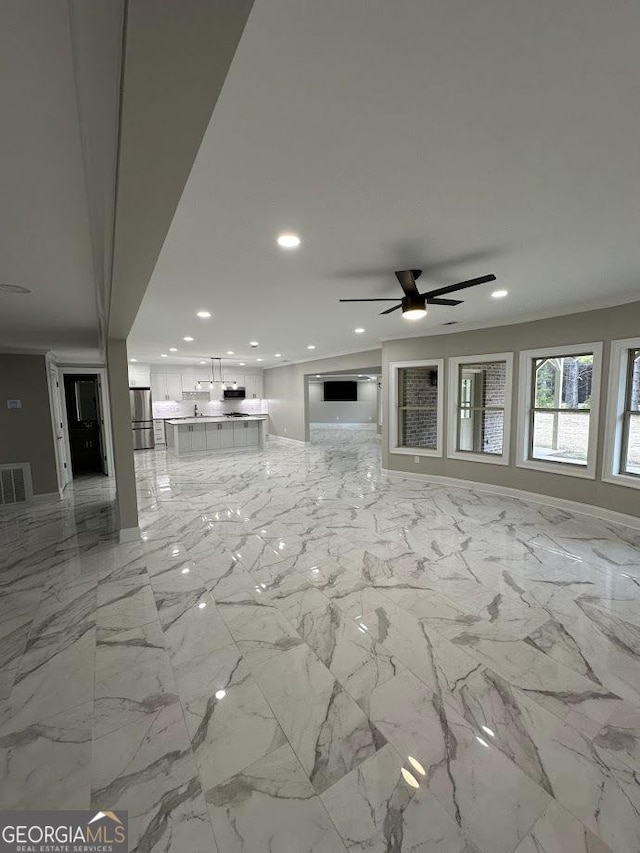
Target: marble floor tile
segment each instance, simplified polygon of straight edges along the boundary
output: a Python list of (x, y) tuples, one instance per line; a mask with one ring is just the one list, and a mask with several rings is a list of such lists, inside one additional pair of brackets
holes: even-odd
[(286, 853), (345, 853), (345, 848), (329, 816), (290, 746), (287, 743), (224, 783), (207, 791), (207, 800), (218, 848), (226, 853), (262, 853), (269, 851)]
[(205, 791), (217, 785), (285, 743), (286, 739), (275, 717), (242, 657), (238, 648), (234, 645), (194, 660), (187, 677), (178, 676), (178, 688), (195, 758)]
[(394, 654), (378, 643), (367, 630), (364, 623), (357, 624), (331, 601), (327, 601), (318, 608), (305, 612), (292, 621), (299, 634), (336, 678), (350, 696), (365, 707), (372, 692), (378, 685), (397, 674), (404, 668)]
[(264, 694), (316, 791), (320, 793), (379, 749), (384, 743), (384, 739), (350, 696), (342, 689), (333, 675), (304, 643), (273, 658), (254, 673)]
[(89, 807), (92, 725), (92, 701), (52, 716), (48, 716), (39, 721), (20, 725), (18, 718), (13, 718), (0, 727), (0, 809), (85, 809)]
[(219, 608), (233, 638), (247, 662), (252, 669), (259, 668), (273, 657), (277, 656), (300, 644), (302, 641), (292, 626), (273, 605), (271, 601), (239, 593), (220, 603)]
[(536, 822), (531, 830), (513, 853), (576, 853), (611, 853), (610, 848), (588, 829), (565, 810), (556, 804), (552, 802), (543, 816)]
[(510, 853), (545, 810), (550, 800), (549, 795), (521, 770), (503, 755), (479, 732), (440, 700), (438, 696), (408, 671), (384, 683), (370, 696), (369, 719), (403, 756), (415, 758), (426, 770), (424, 784), (478, 848), (487, 853)]
[(130, 848), (133, 853), (145, 851), (180, 853), (186, 849), (200, 851), (216, 850), (211, 824), (207, 818), (206, 806), (180, 705), (176, 703), (158, 711), (152, 720), (139, 719), (122, 728), (94, 739), (91, 786), (91, 808), (128, 809)]
[(142, 539), (121, 545), (116, 540), (113, 481), (95, 476), (70, 483), (62, 498), (3, 512), (0, 518), (0, 806), (20, 808), (120, 807), (128, 809), (135, 852), (328, 853), (356, 851), (503, 853), (636, 853), (640, 846), (640, 532), (551, 507), (460, 487), (389, 477), (381, 470), (380, 438), (370, 429), (314, 427), (308, 446), (268, 440), (264, 452), (175, 458), (161, 448), (135, 453)]
[(422, 784), (425, 768), (404, 758), (388, 743), (380, 750), (322, 794), (321, 798), (347, 849), (356, 853), (386, 853), (390, 851), (422, 851), (426, 853), (477, 853), (477, 848), (461, 831), (456, 822)]

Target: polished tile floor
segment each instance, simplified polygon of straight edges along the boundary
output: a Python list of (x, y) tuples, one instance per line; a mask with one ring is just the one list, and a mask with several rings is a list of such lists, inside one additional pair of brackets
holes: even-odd
[(370, 430), (325, 428), (308, 448), (270, 441), (264, 453), (174, 459), (162, 451), (140, 452), (137, 461), (143, 542), (120, 546), (113, 539), (112, 486), (107, 480), (78, 480), (63, 501), (0, 514), (0, 808), (128, 808), (133, 850), (190, 853), (322, 853), (396, 851), (452, 853), (629, 853), (640, 850), (640, 533), (560, 510), (474, 491), (381, 476), (379, 439)]

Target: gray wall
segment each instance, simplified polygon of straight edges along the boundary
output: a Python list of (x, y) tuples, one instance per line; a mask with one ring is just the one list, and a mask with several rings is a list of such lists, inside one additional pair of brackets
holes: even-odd
[[(53, 433), (48, 388), (46, 358), (42, 355), (22, 355), (0, 354), (0, 464), (30, 462), (34, 494), (58, 493), (58, 486)], [(23, 408), (11, 410), (7, 408), (7, 399), (21, 399)]]
[(342, 401), (324, 402), (323, 382), (309, 382), (309, 423), (366, 423), (375, 424), (377, 420), (376, 410), (377, 390), (377, 381), (358, 381), (358, 401)]
[(306, 377), (313, 374), (339, 372), (366, 373), (381, 366), (382, 350), (370, 350), (363, 352), (272, 368), (264, 370), (264, 396), (269, 402), (269, 434), (303, 441), (308, 440), (308, 426), (305, 422), (305, 409), (308, 404), (307, 384)]
[[(412, 457), (388, 452), (388, 417), (384, 417), (383, 438), (383, 466), (391, 470), (445, 476), (518, 489), (589, 504), (615, 511), (640, 516), (640, 495), (637, 490), (599, 481), (603, 468), (603, 457), (610, 347), (611, 340), (638, 336), (640, 329), (640, 302), (531, 322), (451, 334), (383, 342), (383, 384), (387, 387), (389, 362), (417, 359), (442, 358), (489, 353), (515, 352), (512, 411), (510, 465), (502, 466), (446, 458), (420, 457), (417, 465)], [(556, 474), (518, 468), (515, 462), (520, 443), (517, 433), (518, 370), (518, 352), (523, 350), (592, 342), (603, 341), (603, 356), (596, 477), (593, 481), (560, 474)], [(443, 385), (445, 413), (448, 405), (446, 381)]]

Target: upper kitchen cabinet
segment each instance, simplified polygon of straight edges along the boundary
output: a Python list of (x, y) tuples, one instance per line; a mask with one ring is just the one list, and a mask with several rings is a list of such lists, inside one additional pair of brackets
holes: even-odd
[(188, 374), (181, 374), (182, 392), (205, 391), (209, 390), (209, 386), (208, 382), (203, 382), (201, 376), (201, 388), (197, 387), (198, 378), (196, 375)]
[(131, 387), (150, 387), (150, 366), (137, 365), (130, 365), (128, 369), (129, 385)]
[(168, 400), (173, 401), (182, 401), (182, 379), (180, 374), (173, 374), (155, 373), (151, 375), (151, 386), (152, 398), (155, 402)]
[(262, 399), (263, 395), (263, 378), (261, 374), (246, 374), (244, 378), (245, 382), (246, 399)]

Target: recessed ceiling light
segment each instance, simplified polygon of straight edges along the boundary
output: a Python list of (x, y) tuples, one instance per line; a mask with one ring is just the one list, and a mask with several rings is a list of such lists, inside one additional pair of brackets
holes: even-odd
[(245, 363), (244, 362), (240, 362), (239, 365), (240, 366), (245, 366)]
[(358, 327), (360, 328), (355, 328), (354, 331), (357, 334), (361, 334), (365, 332), (366, 331), (364, 328)]
[(182, 339), (186, 342), (193, 342), (194, 340), (194, 338), (190, 336), (186, 336)]
[(217, 691), (216, 690), (215, 697), (219, 700), (223, 699), (226, 695), (226, 690), (222, 689)]
[(256, 361), (258, 362), (262, 362), (263, 360), (263, 358), (257, 358)]
[(164, 353), (162, 354), (161, 355), (162, 358), (166, 358), (169, 356), (165, 353)]
[(205, 310), (201, 310), (197, 312), (197, 317), (204, 319), (206, 319), (211, 317), (211, 313), (209, 311)]
[(131, 357), (130, 362), (134, 363), (132, 362), (137, 362), (137, 359), (136, 358), (132, 358)]
[(249, 344), (250, 347), (255, 348), (259, 346), (259, 342), (255, 341), (250, 341)]
[(169, 351), (172, 352), (176, 352), (178, 351), (177, 348), (173, 347), (169, 348)]
[(280, 353), (276, 353), (275, 352), (274, 357), (278, 358), (282, 357), (282, 354)]
[(202, 365), (206, 364), (206, 361), (204, 360), (200, 360), (199, 364), (200, 363)]
[(300, 238), (294, 233), (290, 232), (280, 233), (277, 238), (277, 242), (280, 247), (288, 249), (297, 248), (300, 244)]
[(504, 289), (500, 289), (502, 290), (497, 290), (492, 292), (491, 296), (494, 298), (498, 299), (506, 297), (508, 295), (508, 291)]
[(321, 375), (320, 374), (316, 374), (316, 378), (321, 378)]
[(315, 350), (316, 348), (316, 346), (314, 345), (307, 345), (307, 349), (310, 350)]
[(0, 290), (10, 293), (19, 294), (27, 294), (31, 293), (31, 290), (23, 286), (8, 284), (0, 284)]
[(234, 355), (234, 351), (227, 351), (226, 355)]

